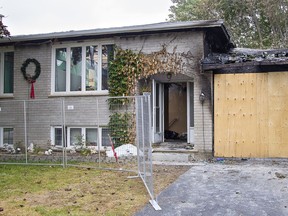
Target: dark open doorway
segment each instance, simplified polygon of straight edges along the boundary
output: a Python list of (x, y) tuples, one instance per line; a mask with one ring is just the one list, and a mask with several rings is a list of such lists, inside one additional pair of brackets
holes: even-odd
[(164, 136), (165, 142), (187, 142), (187, 83), (165, 83), (164, 86), (164, 131), (165, 129)]

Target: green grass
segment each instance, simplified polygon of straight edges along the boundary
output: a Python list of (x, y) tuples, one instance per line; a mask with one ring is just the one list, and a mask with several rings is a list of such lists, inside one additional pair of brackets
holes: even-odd
[(70, 167), (64, 169), (60, 166), (31, 166), (9, 165), (0, 165), (0, 207), (4, 209), (0, 214), (6, 216), (13, 215), (30, 215), (28, 216), (41, 215), (45, 216), (52, 215), (73, 215), (77, 216), (102, 215), (132, 215), (147, 202), (149, 198), (143, 184), (139, 178), (135, 179), (128, 179), (128, 175), (134, 175), (134, 173), (106, 171), (93, 169)]

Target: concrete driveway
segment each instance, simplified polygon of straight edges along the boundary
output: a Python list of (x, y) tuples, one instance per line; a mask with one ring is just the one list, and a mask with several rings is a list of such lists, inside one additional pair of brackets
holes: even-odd
[(180, 177), (157, 197), (158, 203), (162, 209), (161, 211), (155, 211), (151, 205), (147, 204), (141, 211), (136, 214), (138, 216), (146, 215), (184, 216), (189, 215), (202, 216), (210, 216), (217, 215), (222, 216), (227, 215), (231, 216), (248, 215), (258, 216), (271, 215), (275, 216), (288, 215), (288, 160), (259, 160), (237, 161), (228, 161), (224, 160), (213, 163), (205, 163), (202, 165), (192, 166), (192, 168)]

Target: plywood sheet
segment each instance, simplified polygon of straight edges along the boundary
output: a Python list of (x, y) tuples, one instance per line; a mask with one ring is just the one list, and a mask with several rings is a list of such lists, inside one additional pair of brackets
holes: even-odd
[(214, 78), (214, 93), (215, 97), (214, 116), (214, 142), (215, 156), (232, 157), (287, 157), (288, 155), (288, 72), (282, 73), (254, 73), (232, 74), (217, 74)]

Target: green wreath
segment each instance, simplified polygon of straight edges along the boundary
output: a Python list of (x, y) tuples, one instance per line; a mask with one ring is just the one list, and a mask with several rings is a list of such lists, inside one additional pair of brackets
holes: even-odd
[[(39, 77), (41, 72), (41, 68), (40, 63), (35, 59), (31, 59), (29, 58), (22, 64), (21, 71), (25, 80), (27, 80), (29, 82), (33, 82)], [(30, 63), (34, 63), (35, 67), (36, 67), (34, 75), (32, 77), (31, 75), (26, 73), (26, 69), (27, 67)]]

